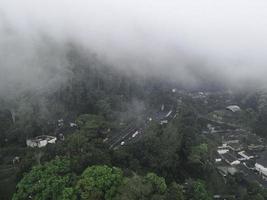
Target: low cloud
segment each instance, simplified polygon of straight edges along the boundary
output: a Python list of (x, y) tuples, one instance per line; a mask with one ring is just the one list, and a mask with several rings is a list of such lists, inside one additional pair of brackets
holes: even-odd
[(0, 0), (0, 90), (7, 90), (20, 82), (26, 87), (39, 88), (46, 84), (56, 84), (64, 79), (69, 73), (66, 69), (67, 63), (65, 45), (71, 42), (82, 46), (90, 52), (96, 53), (99, 58), (122, 70), (130, 70), (143, 75), (161, 77), (193, 86), (199, 84), (204, 80), (230, 86), (245, 87), (252, 84), (260, 86), (265, 86), (267, 82), (265, 76), (267, 69), (267, 2), (263, 0), (227, 0), (223, 1), (215, 0), (202, 0), (198, 1), (188, 0), (149, 0), (145, 1), (137, 0), (92, 0), (88, 1), (80, 0), (45, 0)]

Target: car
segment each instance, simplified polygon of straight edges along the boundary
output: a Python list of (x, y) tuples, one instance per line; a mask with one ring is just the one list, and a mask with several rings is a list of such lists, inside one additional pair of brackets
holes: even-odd
[(161, 120), (160, 123), (160, 125), (167, 124), (168, 122), (168, 120)]
[(132, 136), (133, 138), (137, 136), (139, 133), (139, 131), (136, 131)]

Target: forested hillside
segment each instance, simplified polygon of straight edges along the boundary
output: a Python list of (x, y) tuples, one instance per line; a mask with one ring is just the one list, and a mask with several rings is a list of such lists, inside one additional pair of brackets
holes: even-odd
[[(214, 165), (214, 155), (215, 143), (202, 134), (202, 130), (207, 124), (200, 116), (210, 111), (224, 106), (224, 96), (220, 99), (218, 95), (211, 96), (208, 104), (187, 94), (185, 88), (173, 82), (152, 77), (147, 77), (131, 72), (126, 72), (100, 62), (96, 56), (84, 53), (81, 49), (70, 45), (66, 54), (68, 60), (67, 75), (62, 82), (34, 90), (21, 88), (11, 97), (1, 96), (0, 125), (0, 178), (0, 198), (18, 200), (34, 199), (39, 200), (74, 200), (78, 199), (109, 200), (210, 200), (217, 194), (226, 194), (232, 198), (240, 187), (238, 177), (233, 177), (226, 182), (219, 174)], [(48, 135), (57, 137), (57, 142), (41, 148), (26, 147), (26, 140), (41, 135)], [(253, 193), (242, 192), (244, 198), (251, 199), (256, 195), (266, 198), (266, 191), (256, 185), (257, 190)], [(134, 135), (129, 135), (126, 131), (133, 131)], [(125, 131), (127, 135), (119, 135)]]

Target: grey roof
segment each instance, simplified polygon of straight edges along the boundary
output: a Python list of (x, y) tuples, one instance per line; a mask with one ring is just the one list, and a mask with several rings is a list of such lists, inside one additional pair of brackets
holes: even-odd
[(227, 161), (231, 163), (237, 160), (239, 160), (231, 153), (229, 152), (224, 154), (223, 153), (222, 157), (227, 160)]
[(225, 108), (232, 111), (232, 112), (236, 112), (241, 110), (239, 106), (235, 105), (231, 105)]

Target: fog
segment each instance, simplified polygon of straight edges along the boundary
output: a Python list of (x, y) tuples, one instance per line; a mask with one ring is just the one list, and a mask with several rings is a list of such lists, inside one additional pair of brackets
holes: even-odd
[(266, 74), (267, 70), (267, 2), (263, 0), (197, 0), (91, 0), (87, 1), (81, 0), (22, 0), (0, 0), (0, 90), (7, 92), (17, 84), (32, 88), (41, 88), (45, 85), (54, 85), (62, 81), (68, 76), (65, 43), (75, 43), (82, 46), (90, 52), (95, 54), (110, 65), (124, 71), (130, 70), (146, 76), (155, 76), (183, 83), (192, 86), (200, 84), (200, 80), (210, 80), (227, 86), (246, 87), (251, 84), (263, 87), (267, 84)]

